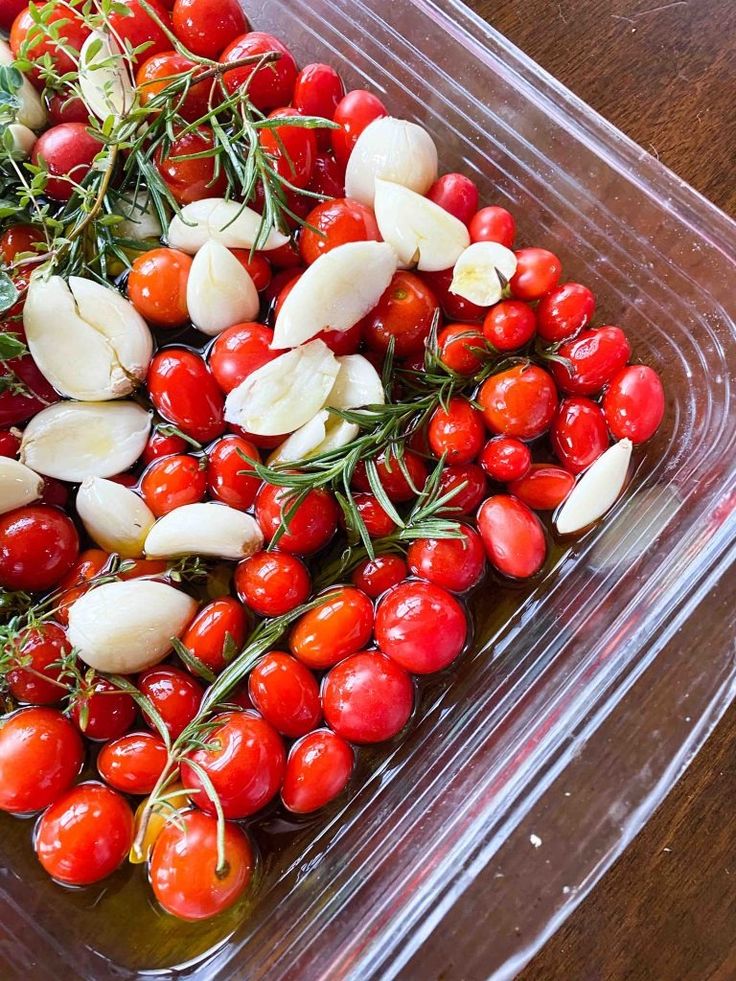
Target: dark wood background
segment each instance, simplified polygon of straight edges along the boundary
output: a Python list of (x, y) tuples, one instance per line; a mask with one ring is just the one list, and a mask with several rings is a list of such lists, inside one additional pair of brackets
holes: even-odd
[[(728, 213), (736, 213), (736, 0), (468, 0), (471, 7), (598, 111)], [(736, 977), (736, 707), (727, 714), (690, 769), (633, 844), (522, 975), (523, 981), (640, 981), (730, 981)]]

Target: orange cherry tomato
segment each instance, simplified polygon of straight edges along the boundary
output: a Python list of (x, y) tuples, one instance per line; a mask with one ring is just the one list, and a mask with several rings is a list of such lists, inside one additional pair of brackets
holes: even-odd
[(291, 634), (289, 643), (291, 651), (298, 659), (311, 668), (322, 669), (329, 667), (366, 646), (369, 642), (373, 631), (374, 615), (373, 605), (367, 595), (355, 587), (345, 586), (332, 590), (326, 594), (321, 605), (305, 613), (297, 622)]
[(299, 246), (302, 258), (307, 265), (311, 264), (320, 256), (345, 243), (359, 241), (382, 241), (373, 210), (367, 206), (350, 198), (339, 198), (320, 203), (308, 213), (306, 223), (300, 235)]
[[(179, 76), (188, 75), (197, 69), (196, 64), (184, 56), (174, 51), (164, 51), (147, 58), (137, 71), (136, 80), (141, 105), (145, 106)], [(191, 84), (184, 99), (178, 107), (179, 114), (188, 121), (194, 121), (206, 115), (215, 80)]]
[(187, 455), (173, 455), (156, 460), (146, 471), (142, 477), (140, 489), (143, 499), (156, 517), (160, 517), (181, 506), (201, 501), (205, 497), (207, 482), (206, 467), (199, 458)]
[(493, 433), (516, 437), (523, 440), (534, 439), (547, 431), (556, 413), (558, 401), (555, 384), (548, 372), (534, 364), (522, 363), (488, 378), (479, 391), (477, 400), (482, 409), (487, 426)]
[(403, 358), (422, 352), (431, 328), (433, 319), (439, 308), (438, 301), (426, 283), (413, 273), (399, 270), (395, 275), (376, 306), (363, 320), (363, 335), (370, 349), (384, 354), (388, 349), (390, 340), (394, 338), (394, 352), (396, 357)]
[(192, 264), (191, 256), (173, 248), (155, 248), (136, 258), (130, 272), (127, 285), (128, 297), (141, 315), (154, 326), (165, 328), (181, 327), (188, 319), (186, 296), (187, 283)]
[(248, 616), (243, 606), (233, 597), (225, 596), (214, 600), (202, 607), (188, 627), (181, 639), (182, 643), (200, 663), (215, 673), (222, 671), (235, 654), (239, 653), (244, 644), (248, 626)]

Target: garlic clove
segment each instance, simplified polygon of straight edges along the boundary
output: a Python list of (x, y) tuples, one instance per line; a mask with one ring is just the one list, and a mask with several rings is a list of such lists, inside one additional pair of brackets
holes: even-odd
[(392, 246), (401, 262), (406, 266), (416, 265), (421, 271), (440, 271), (452, 267), (470, 243), (469, 233), (465, 225), (454, 216), (427, 198), (399, 184), (376, 178), (374, 205), (377, 223), (384, 241)]
[(69, 610), (68, 639), (84, 663), (100, 671), (119, 674), (129, 674), (143, 670), (160, 662), (170, 652), (173, 638), (182, 635), (197, 610), (196, 600), (170, 585), (150, 579), (107, 582), (90, 590), (73, 603)]
[(632, 452), (632, 442), (628, 439), (624, 439), (609, 448), (583, 473), (554, 517), (554, 522), (557, 532), (561, 535), (569, 535), (587, 528), (602, 517), (613, 505), (619, 497), (626, 483)]
[(110, 116), (121, 118), (132, 109), (135, 101), (135, 90), (131, 80), (126, 61), (117, 42), (108, 34), (95, 31), (91, 33), (81, 47), (79, 58), (79, 70), (78, 79), (83, 101), (92, 114), (103, 120)]
[(214, 240), (228, 248), (252, 249), (257, 242), (259, 250), (266, 251), (280, 247), (288, 242), (288, 238), (276, 229), (271, 230), (264, 242), (261, 234), (262, 216), (245, 205), (221, 198), (207, 198), (187, 204), (174, 217), (169, 226), (167, 238), (170, 246), (192, 254), (196, 253), (207, 241)]
[(509, 249), (499, 243), (489, 242), (477, 242), (468, 246), (460, 256), (454, 266), (453, 277), (449, 290), (479, 306), (487, 307), (497, 303), (502, 299), (504, 287), (515, 273), (517, 264), (515, 254)]
[(329, 396), (328, 405), (335, 408), (347, 410), (369, 405), (385, 404), (385, 393), (381, 377), (371, 362), (361, 354), (342, 356), (338, 358), (339, 372)]
[(21, 446), (21, 461), (40, 474), (78, 484), (88, 477), (110, 477), (126, 470), (133, 465), (143, 452), (151, 426), (151, 418), (147, 411), (135, 403), (126, 401), (108, 402), (77, 402), (63, 401), (47, 407), (30, 420), (23, 434)]
[(145, 554), (150, 558), (170, 558), (193, 554), (237, 561), (248, 557), (263, 548), (263, 535), (258, 524), (253, 517), (241, 511), (216, 502), (207, 502), (181, 506), (159, 518), (150, 530), (145, 541)]
[(135, 241), (143, 241), (147, 239), (159, 239), (162, 234), (161, 224), (147, 189), (142, 187), (136, 192), (120, 196), (117, 205), (117, 211), (124, 219), (115, 226), (115, 232), (120, 238)]
[(397, 266), (396, 256), (389, 244), (373, 242), (352, 242), (341, 245), (322, 255), (304, 272), (286, 298), (277, 318), (271, 347), (275, 349), (294, 347), (310, 339), (323, 330), (345, 331), (362, 319), (377, 303), (389, 285)]
[(143, 546), (147, 535), (156, 518), (142, 499), (131, 489), (113, 481), (98, 477), (88, 477), (82, 483), (76, 496), (76, 510), (88, 534), (97, 545), (109, 552), (114, 552), (125, 558), (137, 558), (143, 555)]
[(281, 355), (254, 371), (238, 386), (227, 395), (225, 406), (225, 419), (256, 435), (269, 436), (291, 433), (305, 424), (325, 405), (335, 382), (340, 366), (334, 354), (321, 340), (314, 340)]
[[(16, 113), (16, 121), (32, 130), (40, 130), (46, 125), (47, 115), (45, 107), (38, 92), (27, 77), (23, 74), (23, 79), (20, 87), (15, 94), (20, 104)], [(0, 39), (0, 65), (7, 66), (14, 66), (15, 57), (6, 41)]]
[(387, 116), (376, 119), (370, 123), (357, 139), (347, 164), (345, 183), (345, 195), (371, 207), (374, 203), (376, 178), (395, 182), (424, 196), (438, 176), (438, 153), (433, 139), (423, 127), (412, 122)]
[(18, 161), (27, 159), (31, 154), (36, 141), (36, 134), (27, 126), (18, 122), (10, 123), (7, 127), (7, 131), (12, 141), (11, 147), (7, 148), (12, 159)]
[(248, 272), (228, 249), (217, 241), (211, 240), (204, 244), (194, 257), (187, 282), (186, 298), (189, 316), (194, 326), (204, 334), (215, 336), (234, 324), (254, 320), (258, 314), (260, 303), (257, 291)]
[(44, 483), (43, 478), (21, 462), (11, 458), (0, 456), (0, 514), (28, 504), (40, 498), (42, 494)]
[(346, 445), (356, 438), (359, 432), (359, 426), (342, 419), (322, 409), (314, 417), (288, 437), (268, 458), (268, 465), (294, 463)]

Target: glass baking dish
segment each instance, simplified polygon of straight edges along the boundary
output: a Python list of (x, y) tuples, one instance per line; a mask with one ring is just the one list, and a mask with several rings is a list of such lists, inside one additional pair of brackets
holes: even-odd
[(736, 224), (619, 133), (455, 0), (250, 0), (251, 23), (285, 38), (301, 62), (326, 59), (339, 67), (350, 86), (368, 86), (383, 94), (392, 113), (421, 121), (439, 142), (443, 170), (465, 170), (479, 183), (482, 199), (510, 206), (520, 221), (519, 241), (547, 246), (562, 257), (566, 277), (590, 284), (599, 298), (598, 322), (621, 323), (633, 341), (636, 356), (661, 372), (669, 399), (665, 424), (642, 455), (627, 495), (603, 525), (562, 550), (542, 581), (523, 592), (491, 582), (475, 601), (481, 649), (452, 672), (453, 680), (425, 688), (419, 717), (408, 738), (374, 759), (363, 760), (351, 800), (296, 833), (276, 810), (259, 822), (258, 843), (286, 842), (277, 853), (272, 848), (248, 906), (224, 926), (181, 926), (146, 904), (129, 868), (97, 891), (70, 892), (47, 882), (7, 818), (2, 824), (2, 977), (117, 979), (136, 976), (287, 978), (361, 978), (513, 975), (594, 884), (670, 788), (734, 697), (736, 577), (727, 575), (734, 557), (736, 404), (733, 396)]

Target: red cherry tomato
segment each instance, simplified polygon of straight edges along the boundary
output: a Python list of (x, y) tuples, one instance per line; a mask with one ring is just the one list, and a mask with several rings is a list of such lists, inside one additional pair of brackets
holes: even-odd
[[(43, 19), (54, 36), (49, 36), (35, 28), (39, 13), (46, 5), (34, 2), (20, 11), (11, 26), (9, 42), (13, 54), (16, 59), (22, 56), (37, 64), (49, 56), (53, 67), (59, 76), (78, 71), (77, 56), (90, 32), (79, 14), (66, 5), (44, 12)], [(34, 65), (28, 75), (40, 90), (44, 85), (40, 69)], [(30, 31), (36, 36), (26, 45), (26, 40)]]
[(13, 459), (17, 458), (20, 448), (21, 443), (20, 438), (16, 431), (10, 430), (0, 430), (0, 456), (7, 458)]
[[(147, 697), (163, 722), (171, 738), (176, 739), (197, 714), (203, 695), (203, 687), (185, 671), (170, 665), (159, 665), (143, 672), (138, 679), (137, 686), (142, 694)], [(156, 730), (155, 722), (144, 713), (144, 719), (149, 728)]]
[(553, 510), (563, 502), (573, 488), (575, 481), (573, 475), (561, 468), (553, 465), (541, 463), (532, 465), (528, 473), (523, 477), (510, 483), (508, 488), (509, 492), (517, 497), (529, 507), (535, 510)]
[(411, 574), (452, 592), (464, 592), (479, 582), (485, 569), (485, 554), (482, 542), (476, 531), (469, 527), (462, 526), (462, 538), (450, 539), (420, 539), (411, 543), (407, 555), (407, 560)]
[(288, 757), (281, 795), (284, 806), (293, 813), (301, 814), (310, 813), (323, 807), (342, 793), (349, 781), (354, 763), (354, 754), (349, 744), (339, 736), (327, 729), (320, 729), (305, 736), (293, 745)]
[(347, 93), (336, 106), (332, 120), (339, 125), (341, 129), (331, 130), (331, 144), (336, 159), (341, 166), (345, 167), (351, 152), (358, 138), (371, 122), (388, 114), (381, 100), (366, 90), (357, 89)]
[(382, 538), (392, 533), (396, 528), (394, 521), (383, 509), (373, 493), (357, 493), (353, 495), (353, 502), (363, 522), (368, 533), (371, 538)]
[(606, 326), (593, 330), (586, 330), (574, 339), (563, 343), (556, 354), (564, 361), (555, 360), (550, 369), (559, 388), (565, 393), (577, 395), (593, 395), (600, 391), (627, 362), (631, 354), (631, 348), (623, 331), (617, 326)]
[(442, 512), (458, 517), (474, 513), (486, 494), (487, 481), (483, 471), (479, 466), (472, 464), (466, 465), (451, 465), (444, 468), (440, 476), (438, 495), (442, 498), (452, 494)]
[(266, 617), (277, 617), (289, 612), (307, 600), (311, 590), (311, 583), (308, 571), (302, 562), (296, 557), (287, 553), (270, 553), (265, 551), (257, 553), (239, 564), (236, 569), (234, 579), (235, 589), (240, 600), (257, 614)]
[[(0, 426), (11, 426), (24, 422), (42, 410), (45, 406), (59, 401), (59, 396), (43, 376), (30, 355), (25, 356), (0, 363), (0, 389), (5, 388), (0, 394)], [(28, 394), (14, 391), (12, 382), (19, 380)], [(4, 378), (10, 380), (11, 384), (7, 387), (1, 383)]]
[(26, 224), (19, 224), (9, 227), (0, 237), (0, 254), (6, 264), (11, 264), (21, 255), (38, 255), (39, 250), (35, 246), (45, 242), (45, 237), (42, 230), (38, 226)]
[(522, 478), (529, 471), (531, 464), (531, 452), (526, 444), (513, 437), (506, 437), (500, 436), (489, 440), (484, 447), (480, 456), (480, 463), (482, 467), (492, 480), (502, 483), (506, 483)]
[(246, 459), (261, 460), (257, 448), (246, 440), (236, 435), (224, 436), (208, 450), (207, 485), (210, 496), (232, 507), (246, 511), (253, 504), (262, 482)]
[(516, 231), (516, 223), (510, 212), (500, 206), (488, 206), (477, 212), (470, 220), (469, 227), (471, 242), (489, 241), (499, 243), (507, 248), (512, 249)]
[[(340, 166), (331, 154), (324, 152), (317, 154), (309, 190), (333, 198), (340, 198), (345, 196), (345, 180), (344, 167)], [(323, 131), (318, 131), (318, 146)]]
[(334, 331), (324, 330), (315, 335), (315, 339), (320, 339), (331, 349), (336, 356), (342, 356), (357, 353), (362, 343), (363, 338), (362, 327), (362, 322), (358, 323), (344, 331)]
[(616, 373), (604, 395), (603, 402), (603, 409), (608, 427), (614, 437), (619, 440), (627, 438), (636, 444), (644, 442), (653, 436), (663, 419), (665, 408), (664, 390), (659, 376), (652, 368), (642, 365), (631, 365)]
[(203, 666), (216, 674), (223, 670), (234, 656), (239, 653), (244, 644), (248, 628), (248, 618), (244, 607), (231, 596), (224, 596), (213, 600), (201, 608), (181, 638), (181, 642), (196, 659)]
[(175, 34), (190, 51), (202, 57), (216, 60), (225, 47), (236, 38), (249, 30), (249, 26), (241, 6), (236, 0), (175, 0), (172, 12), (172, 25)]
[(483, 447), (485, 432), (482, 413), (462, 397), (456, 396), (451, 398), (445, 408), (439, 407), (431, 417), (428, 429), (428, 439), (431, 450), (438, 457), (444, 456), (450, 464), (463, 464), (472, 462), (478, 455)]
[(500, 302), (490, 309), (484, 320), (483, 332), (486, 339), (498, 352), (505, 352), (517, 350), (527, 345), (536, 336), (537, 322), (534, 310), (526, 303), (516, 300), (507, 300)]
[(102, 143), (87, 132), (87, 128), (83, 123), (64, 123), (47, 130), (36, 141), (31, 156), (32, 164), (39, 165), (43, 160), (49, 175), (44, 189), (47, 196), (58, 201), (68, 201), (90, 171), (93, 160), (102, 148)]
[(75, 780), (82, 766), (84, 755), (82, 740), (76, 728), (57, 710), (44, 707), (32, 707), (22, 709), (0, 720), (0, 810), (18, 814), (25, 814), (43, 809), (59, 797)]
[(440, 360), (449, 370), (461, 375), (468, 376), (473, 375), (480, 371), (488, 354), (488, 350), (484, 336), (478, 329), (466, 323), (453, 323), (446, 326), (439, 332), (437, 342), (438, 355)]
[(205, 496), (207, 484), (207, 475), (206, 468), (202, 466), (203, 460), (188, 455), (173, 455), (156, 460), (146, 471), (141, 480), (141, 494), (145, 502), (156, 517), (160, 517), (181, 506), (201, 501)]
[(7, 33), (9, 32), (14, 20), (18, 15), (26, 6), (26, 0), (3, 0), (0, 4), (0, 28)]
[(364, 204), (349, 198), (338, 198), (333, 200), (322, 202), (310, 211), (306, 220), (307, 225), (301, 231), (299, 243), (300, 251), (303, 261), (308, 265), (314, 262), (318, 257), (347, 242), (366, 241), (380, 241), (381, 238), (373, 211)]
[(62, 669), (58, 662), (70, 654), (71, 648), (61, 627), (49, 622), (25, 630), (10, 647), (12, 656), (8, 664), (12, 666), (5, 676), (9, 691), (17, 701), (38, 705), (51, 705), (58, 702), (68, 689), (68, 685), (60, 678)]
[(85, 687), (75, 695), (71, 703), (70, 717), (88, 739), (96, 741), (105, 741), (119, 737), (129, 729), (136, 717), (136, 704), (131, 696), (106, 679), (101, 677), (96, 679), (90, 687)]
[[(414, 499), (423, 490), (428, 474), (424, 461), (414, 452), (407, 450), (400, 461), (390, 451), (382, 453), (375, 461), (379, 481), (389, 499), (396, 504)], [(361, 461), (357, 466), (353, 476), (353, 486), (362, 491), (368, 491), (370, 486), (364, 465)]]
[(321, 706), (317, 682), (311, 671), (302, 663), (284, 652), (272, 651), (262, 657), (250, 673), (248, 685), (249, 695), (253, 705), (270, 724), (281, 734), (290, 738), (297, 738), (313, 730), (321, 721)]
[(471, 220), (477, 208), (478, 202), (478, 190), (474, 182), (464, 175), (457, 173), (447, 173), (438, 178), (429, 189), (426, 196), (435, 203), (467, 225)]
[[(278, 549), (295, 554), (308, 554), (323, 548), (331, 539), (337, 529), (339, 509), (334, 497), (327, 490), (317, 488), (309, 491), (289, 519), (288, 529), (278, 540)], [(294, 493), (287, 488), (264, 484), (256, 497), (255, 515), (266, 540), (270, 542), (281, 526), (283, 518), (294, 508)]]
[(225, 393), (229, 393), (253, 372), (279, 355), (279, 351), (272, 351), (269, 346), (273, 338), (273, 330), (258, 323), (248, 322), (232, 326), (221, 333), (217, 338), (210, 352), (209, 359), (210, 368), (219, 386)]
[(89, 885), (111, 875), (126, 858), (133, 841), (134, 819), (130, 806), (120, 794), (96, 781), (88, 781), (74, 787), (61, 796), (44, 812), (37, 826), (34, 839), (35, 851), (43, 868), (56, 881), (75, 886)]
[(186, 297), (187, 284), (192, 264), (191, 256), (176, 249), (158, 248), (144, 253), (136, 258), (130, 271), (127, 284), (128, 297), (138, 312), (153, 325), (162, 328), (173, 328), (181, 326), (189, 320)]
[(355, 586), (372, 598), (377, 598), (389, 589), (404, 580), (408, 574), (408, 568), (404, 559), (397, 555), (380, 555), (371, 560), (364, 560), (352, 573), (351, 580)]
[(556, 287), (561, 275), (561, 264), (559, 258), (546, 249), (531, 247), (516, 251), (517, 266), (516, 271), (510, 282), (510, 288), (513, 295), (518, 299), (530, 301), (538, 299), (548, 292)]
[(227, 186), (227, 177), (222, 169), (216, 170), (216, 160), (212, 153), (215, 146), (213, 131), (204, 125), (194, 130), (184, 132), (175, 138), (166, 151), (161, 147), (155, 152), (154, 161), (157, 169), (168, 189), (179, 204), (183, 205), (206, 198), (223, 196)]
[[(305, 188), (309, 184), (314, 166), (314, 162), (317, 152), (317, 142), (314, 129), (285, 122), (275, 128), (261, 129), (259, 133), (259, 144), (272, 157), (272, 165), (281, 178), (297, 188)], [(292, 108), (280, 108), (269, 114), (269, 119), (293, 118), (302, 115), (299, 109)]]
[(181, 767), (182, 782), (187, 789), (199, 791), (194, 798), (198, 806), (207, 813), (215, 814), (215, 808), (199, 775), (197, 767), (207, 774), (219, 798), (225, 818), (243, 818), (260, 810), (279, 792), (284, 775), (286, 756), (282, 739), (270, 724), (252, 712), (223, 712), (213, 719), (214, 724), (205, 740), (206, 746), (190, 752)]
[(263, 253), (254, 253), (251, 258), (250, 250), (243, 249), (233, 249), (230, 250), (249, 274), (258, 292), (263, 292), (270, 284), (272, 277), (272, 269), (269, 261)]
[[(316, 63), (305, 66), (299, 73), (294, 87), (293, 105), (306, 115), (332, 120), (337, 106), (345, 94), (345, 89), (341, 78), (334, 68), (325, 64)], [(331, 146), (330, 130), (325, 128), (315, 130), (318, 146), (325, 151)]]
[(68, 572), (60, 581), (58, 587), (60, 598), (56, 611), (55, 616), (59, 623), (66, 625), (68, 621), (68, 609), (75, 601), (89, 589), (89, 582), (105, 568), (110, 560), (110, 555), (105, 551), (98, 549), (87, 549), (81, 553)]
[(68, 90), (63, 90), (47, 95), (47, 110), (49, 122), (52, 126), (72, 122), (89, 124), (89, 112), (82, 100), (75, 96)]
[(43, 504), (35, 504), (17, 508), (0, 516), (0, 586), (10, 590), (41, 591), (50, 589), (57, 585), (72, 566), (79, 553), (79, 539), (74, 525), (68, 516), (56, 508)]
[(569, 397), (562, 401), (549, 431), (553, 450), (565, 469), (574, 474), (580, 473), (592, 464), (609, 446), (609, 436), (605, 418), (602, 410), (595, 402), (583, 397)]
[(437, 300), (443, 313), (449, 320), (467, 323), (482, 320), (489, 308), (477, 305), (455, 293), (449, 292), (453, 276), (453, 269), (451, 269), (435, 272), (421, 272), (421, 279), (427, 284)]
[[(141, 105), (146, 106), (179, 76), (193, 74), (200, 70), (194, 62), (177, 52), (169, 50), (150, 56), (142, 55), (147, 58), (141, 65), (136, 74), (136, 83)], [(210, 99), (215, 84), (212, 80), (191, 84), (181, 104), (177, 99), (177, 113), (189, 122), (194, 122), (207, 114)]]
[(538, 518), (526, 504), (511, 495), (502, 494), (489, 497), (482, 505), (478, 513), (477, 522), (489, 561), (502, 574), (510, 578), (523, 579), (533, 576), (541, 569), (545, 561), (547, 548), (544, 530)]
[(187, 442), (181, 437), (175, 434), (167, 435), (155, 429), (150, 435), (142, 455), (142, 462), (147, 465), (163, 457), (184, 454), (188, 446)]
[[(44, 477), (41, 501), (45, 504), (65, 509), (69, 499), (69, 490), (67, 484), (50, 477)], [(122, 475), (110, 478), (111, 480), (121, 479)], [(137, 483), (133, 477), (132, 484)]]
[(263, 113), (291, 103), (297, 75), (297, 66), (292, 54), (283, 43), (271, 35), (260, 32), (249, 32), (234, 40), (222, 53), (220, 61), (227, 64), (255, 55), (262, 55), (274, 52), (280, 55), (279, 59), (256, 68), (256, 63), (245, 65), (226, 72), (222, 78), (229, 92), (234, 92), (247, 83), (249, 97), (254, 106)]
[(557, 394), (553, 380), (545, 370), (533, 364), (520, 364), (488, 378), (483, 384), (476, 399), (481, 406), (487, 426), (494, 433), (516, 437), (524, 440), (533, 439), (543, 434), (548, 429), (557, 409)]
[(431, 673), (442, 670), (455, 660), (465, 645), (467, 634), (467, 619), (462, 606), (448, 591), (432, 583), (407, 581), (395, 587), (387, 593), (377, 606), (375, 631), (376, 641), (381, 651), (408, 671), (418, 674)]
[(97, 757), (97, 768), (100, 775), (109, 786), (123, 793), (137, 795), (149, 794), (153, 790), (167, 763), (167, 752), (165, 744), (161, 738), (149, 732), (132, 732), (105, 744)]
[(414, 706), (415, 691), (411, 678), (398, 663), (378, 652), (359, 652), (347, 658), (331, 669), (323, 681), (322, 702), (326, 722), (337, 735), (350, 742), (358, 744), (370, 744), (390, 739), (403, 729), (410, 717)]
[(595, 308), (595, 297), (588, 288), (578, 283), (571, 282), (560, 285), (542, 297), (537, 308), (538, 328), (539, 336), (547, 342), (556, 343), (573, 337), (586, 327), (592, 318)]
[(413, 273), (401, 270), (395, 273), (391, 283), (375, 307), (363, 320), (363, 334), (367, 344), (370, 348), (382, 354), (386, 352), (393, 337), (395, 356), (399, 358), (422, 352), (439, 305), (435, 296), (422, 280)]
[[(123, 43), (128, 42), (131, 49), (141, 49), (135, 57), (138, 61), (171, 49), (171, 43), (163, 29), (138, 0), (120, 0), (120, 5), (127, 7), (127, 12), (113, 7), (109, 15), (109, 24), (115, 36)], [(164, 4), (156, 0), (146, 0), (147, 5), (152, 9), (157, 19), (168, 28), (170, 24), (170, 16)]]
[(164, 910), (182, 920), (193, 921), (208, 919), (229, 908), (243, 895), (252, 877), (255, 861), (249, 840), (242, 828), (227, 821), (224, 830), (224, 869), (218, 871), (218, 823), (216, 818), (193, 809), (182, 814), (179, 822), (172, 821), (167, 824), (156, 840), (151, 854), (149, 876), (155, 897)]
[(303, 615), (296, 623), (290, 635), (289, 645), (292, 652), (298, 659), (309, 667), (317, 670), (327, 668), (367, 645), (372, 635), (374, 618), (373, 605), (368, 597), (357, 588), (341, 586), (330, 590), (325, 596), (321, 604)]
[(161, 415), (187, 435), (202, 443), (210, 442), (224, 431), (224, 398), (214, 378), (209, 372), (203, 359), (193, 352), (179, 348), (168, 348), (155, 355), (149, 367), (147, 382), (150, 397), (154, 406)]

